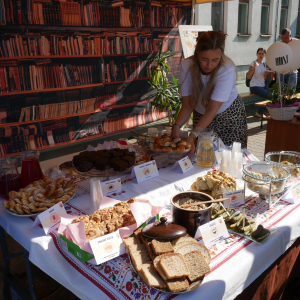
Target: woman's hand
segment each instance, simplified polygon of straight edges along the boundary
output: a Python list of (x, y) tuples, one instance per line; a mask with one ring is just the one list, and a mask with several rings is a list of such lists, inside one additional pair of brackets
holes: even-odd
[(182, 139), (182, 134), (180, 130), (180, 126), (179, 125), (175, 123), (172, 128), (171, 137), (172, 138), (177, 137), (181, 137)]
[(192, 148), (191, 149), (188, 153), (187, 155), (191, 158), (194, 155), (195, 151), (195, 141), (196, 137), (192, 134), (190, 134), (188, 138), (187, 137), (186, 142), (191, 144)]

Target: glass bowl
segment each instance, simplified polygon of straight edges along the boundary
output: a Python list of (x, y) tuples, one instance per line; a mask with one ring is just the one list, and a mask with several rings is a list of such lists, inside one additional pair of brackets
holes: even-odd
[(272, 164), (274, 169), (278, 167), (283, 167), (290, 171), (291, 175), (291, 177), (296, 178), (300, 178), (300, 153), (291, 151), (282, 151), (278, 152), (270, 152), (265, 155), (265, 161), (266, 161)]
[(246, 187), (252, 191), (259, 194), (260, 198), (264, 199), (268, 196), (272, 194), (273, 195), (280, 193), (283, 191), (286, 184), (286, 180), (290, 177), (290, 171), (281, 166), (278, 166), (274, 169), (272, 164), (268, 162), (253, 162), (243, 166), (243, 178), (246, 183)]

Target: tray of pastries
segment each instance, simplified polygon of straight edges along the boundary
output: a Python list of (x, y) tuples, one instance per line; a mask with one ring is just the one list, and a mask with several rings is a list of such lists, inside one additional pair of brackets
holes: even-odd
[(152, 151), (158, 153), (186, 153), (190, 151), (192, 146), (191, 145), (191, 144), (182, 139), (183, 138), (177, 137), (172, 138), (167, 134), (163, 134), (162, 136), (156, 137), (151, 137), (150, 140), (149, 146)]
[(141, 234), (141, 227), (134, 232), (134, 236), (123, 240), (133, 268), (137, 272), (144, 282), (155, 289), (166, 293), (175, 294), (185, 293), (193, 290), (201, 284), (205, 275), (211, 271), (209, 265), (211, 259), (209, 251), (204, 245), (199, 243), (187, 234), (181, 237), (169, 240), (159, 240), (147, 238)]
[(109, 150), (87, 151), (80, 152), (78, 155), (74, 155), (72, 162), (74, 166), (74, 170), (78, 173), (84, 176), (97, 177), (119, 175), (131, 171), (135, 165), (136, 159), (136, 153), (127, 149), (122, 149), (117, 148)]
[(192, 185), (190, 188), (191, 191), (195, 191), (207, 193), (216, 199), (218, 198), (222, 198), (224, 193), (238, 190), (239, 188), (237, 182), (232, 176), (227, 173), (220, 171), (213, 171), (211, 172), (207, 172), (207, 174), (203, 176), (197, 178), (197, 179)]
[(86, 240), (89, 241), (96, 238), (115, 231), (120, 228), (132, 225), (136, 223), (136, 221), (130, 209), (129, 204), (138, 201), (134, 198), (132, 198), (127, 201), (120, 202), (111, 207), (106, 208), (97, 210), (93, 214), (81, 216), (73, 220), (72, 223), (77, 223), (81, 221), (84, 221), (85, 232), (86, 236)]
[(8, 193), (9, 199), (8, 201), (3, 201), (3, 204), (9, 213), (19, 217), (27, 217), (34, 216), (46, 210), (56, 204), (60, 202), (65, 203), (72, 199), (75, 193), (76, 189), (75, 183), (72, 179), (68, 180), (62, 177), (55, 180), (50, 179), (49, 177), (45, 176), (44, 178), (37, 181), (35, 181), (24, 188), (22, 188), (18, 191), (12, 191)]

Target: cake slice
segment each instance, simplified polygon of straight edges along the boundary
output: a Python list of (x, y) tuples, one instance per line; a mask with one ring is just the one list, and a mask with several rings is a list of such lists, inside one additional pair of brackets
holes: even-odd
[(184, 291), (188, 289), (189, 287), (189, 283), (187, 279), (183, 278), (177, 278), (175, 279), (171, 279), (166, 281), (167, 287), (170, 292), (175, 292), (173, 293)]
[(166, 284), (164, 280), (161, 277), (153, 266), (143, 265), (140, 270), (139, 274), (143, 275), (141, 276), (149, 286), (160, 288), (166, 288)]
[(184, 276), (188, 276), (190, 273), (188, 268), (185, 262), (183, 255), (182, 255), (178, 253), (174, 253), (172, 254), (168, 254), (162, 257), (159, 263), (164, 271), (168, 279), (179, 278)]
[(179, 253), (183, 255), (192, 251), (196, 250), (200, 251), (203, 256), (208, 264), (211, 262), (211, 259), (209, 251), (203, 244), (197, 243), (187, 243), (189, 244), (184, 244), (175, 250), (176, 253)]
[(154, 239), (151, 243), (152, 245), (153, 250), (156, 255), (159, 255), (167, 253), (174, 252), (174, 250), (170, 242), (168, 241), (159, 241)]
[(188, 275), (189, 282), (193, 282), (199, 279), (211, 271), (209, 266), (206, 261), (202, 255), (200, 251), (195, 250), (188, 253), (184, 254), (184, 258), (190, 272), (190, 275)]

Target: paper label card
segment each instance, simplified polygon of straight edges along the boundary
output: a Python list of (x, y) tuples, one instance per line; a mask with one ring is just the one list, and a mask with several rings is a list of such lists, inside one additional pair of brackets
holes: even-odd
[(229, 201), (230, 203), (229, 208), (236, 208), (236, 207), (241, 205), (245, 203), (245, 198), (244, 189), (239, 190), (225, 193), (223, 194), (223, 198), (230, 198), (231, 200), (232, 201), (228, 200), (224, 201), (223, 204), (226, 207), (228, 207)]
[(103, 182), (101, 182), (102, 191), (104, 196), (108, 196), (113, 194), (114, 193), (120, 193), (122, 189), (121, 186), (121, 179), (119, 178), (116, 179)]
[(150, 179), (159, 176), (158, 170), (157, 167), (155, 160), (153, 160), (148, 162), (134, 167), (131, 174), (131, 179), (135, 177), (136, 177), (138, 183), (140, 183), (142, 182)]
[(295, 184), (290, 188), (291, 195), (292, 193), (293, 203), (295, 203), (299, 202), (300, 198), (300, 182), (299, 182)]
[(173, 169), (175, 170), (176, 169), (179, 167), (180, 167), (183, 173), (184, 173), (193, 168), (193, 166), (188, 156), (185, 157), (175, 163), (172, 168)]
[(203, 225), (199, 226), (200, 231), (203, 239), (203, 241), (206, 247), (211, 247), (217, 243), (229, 237), (229, 234), (223, 218), (221, 217), (218, 218)]
[(97, 264), (100, 264), (114, 258), (119, 256), (125, 253), (125, 247), (123, 243), (122, 239), (119, 233), (119, 229), (117, 231), (95, 239), (89, 242), (93, 252)]
[(65, 209), (62, 202), (60, 202), (43, 212), (38, 215), (35, 220), (32, 226), (32, 229), (40, 224), (41, 224), (46, 235), (57, 229), (58, 229), (61, 220), (61, 216), (67, 215), (66, 214)]

